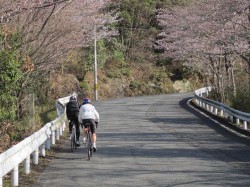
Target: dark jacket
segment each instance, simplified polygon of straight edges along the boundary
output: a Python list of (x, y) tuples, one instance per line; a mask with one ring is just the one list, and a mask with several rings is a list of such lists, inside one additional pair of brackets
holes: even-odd
[(79, 107), (77, 101), (69, 101), (66, 105), (66, 114), (69, 120), (70, 119), (73, 117), (78, 117), (79, 111)]

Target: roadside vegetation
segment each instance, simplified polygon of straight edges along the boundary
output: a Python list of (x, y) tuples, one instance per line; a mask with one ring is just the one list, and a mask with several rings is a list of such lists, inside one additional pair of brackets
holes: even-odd
[(248, 1), (225, 0), (221, 1), (213, 0), (200, 1), (186, 0), (151, 0), (97, 1), (93, 2), (76, 0), (70, 1), (35, 1), (29, 1), (25, 4), (11, 0), (0, 3), (0, 105), (0, 153), (37, 130), (42, 126), (56, 117), (54, 105), (56, 99), (70, 94), (74, 91), (78, 92), (80, 100), (84, 94), (92, 97), (94, 88), (93, 63), (95, 59), (94, 50), (94, 39), (96, 39), (96, 45), (98, 68), (98, 86), (99, 99), (171, 93), (192, 91), (203, 86), (214, 86), (212, 98), (244, 112), (250, 112), (250, 63), (249, 38), (250, 34), (249, 5)]

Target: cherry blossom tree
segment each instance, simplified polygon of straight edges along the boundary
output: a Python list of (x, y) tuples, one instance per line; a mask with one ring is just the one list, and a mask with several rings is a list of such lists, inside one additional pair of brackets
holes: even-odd
[(10, 21), (13, 17), (19, 14), (23, 14), (23, 13), (28, 11), (29, 12), (35, 11), (47, 8), (51, 6), (56, 6), (62, 4), (64, 4), (58, 9), (62, 9), (65, 4), (65, 3), (69, 3), (73, 1), (71, 0), (56, 0), (58, 1), (52, 0), (12, 0), (4, 1), (6, 0), (1, 0), (0, 3), (1, 4), (0, 11), (0, 23), (6, 22)]
[[(3, 23), (16, 27), (22, 34), (23, 43), (22, 50), (26, 53), (28, 53), (36, 65), (50, 69), (51, 69), (51, 66), (55, 66), (55, 61), (61, 62), (73, 49), (85, 47), (90, 44), (94, 37), (101, 38), (106, 38), (117, 33), (108, 28), (107, 24), (115, 21), (116, 16), (111, 16), (111, 13), (103, 12), (101, 15), (100, 11), (111, 1), (105, 0), (96, 1), (94, 0), (88, 0), (84, 1), (80, 0), (45, 0), (20, 0), (18, 1), (0, 1), (0, 16)], [(96, 36), (94, 30), (97, 29)]]
[[(6, 1), (0, 0), (0, 27), (9, 30), (15, 30), (20, 33), (21, 40), (21, 44), (18, 49), (23, 58), (19, 60), (28, 71), (24, 72), (20, 92), (17, 94), (20, 100), (29, 92), (33, 90), (40, 90), (42, 79), (50, 77), (49, 74), (57, 72), (72, 54), (87, 46), (93, 44), (93, 37), (102, 38), (109, 37), (117, 32), (109, 29), (107, 25), (116, 21), (116, 16), (113, 16), (111, 12), (104, 11), (105, 6), (111, 1), (105, 0), (97, 1), (93, 0), (14, 0)], [(96, 28), (97, 34), (95, 35), (94, 28)]]
[[(160, 10), (158, 14), (158, 19), (160, 24), (163, 29), (163, 32), (159, 34), (159, 40), (155, 43), (155, 48), (160, 51), (164, 51), (165, 55), (171, 57), (176, 60), (181, 59), (186, 60), (188, 65), (199, 67), (203, 73), (210, 74), (214, 85), (217, 89), (219, 94), (220, 100), (225, 101), (224, 91), (229, 85), (233, 86), (234, 93), (236, 89), (234, 81), (234, 66), (238, 55), (239, 56), (246, 57), (249, 53), (249, 21), (248, 14), (245, 13), (249, 8), (249, 1), (225, 0), (199, 0), (188, 6), (182, 7), (179, 6), (168, 9)], [(250, 64), (247, 62), (249, 67)]]

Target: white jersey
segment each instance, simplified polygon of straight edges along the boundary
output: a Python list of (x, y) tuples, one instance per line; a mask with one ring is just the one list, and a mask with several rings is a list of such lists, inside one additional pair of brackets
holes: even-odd
[(85, 104), (80, 107), (78, 119), (81, 124), (82, 122), (82, 120), (85, 119), (93, 119), (97, 122), (99, 122), (99, 115), (94, 106), (90, 104)]

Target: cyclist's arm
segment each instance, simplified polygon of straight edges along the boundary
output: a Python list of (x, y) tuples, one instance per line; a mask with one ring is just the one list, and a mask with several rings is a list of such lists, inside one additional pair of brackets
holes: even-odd
[(95, 121), (98, 122), (99, 122), (100, 118), (99, 120), (99, 113), (95, 110), (97, 109), (94, 109)]

